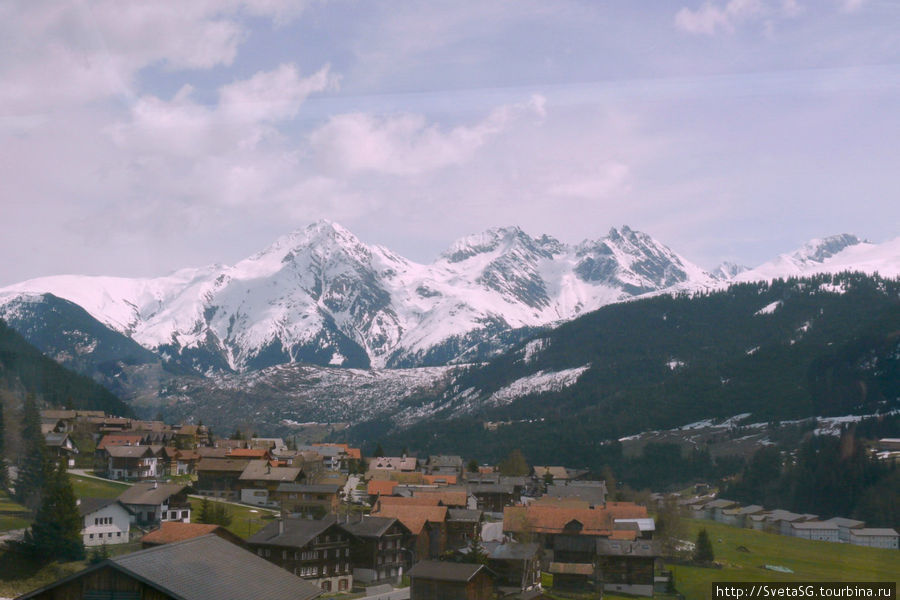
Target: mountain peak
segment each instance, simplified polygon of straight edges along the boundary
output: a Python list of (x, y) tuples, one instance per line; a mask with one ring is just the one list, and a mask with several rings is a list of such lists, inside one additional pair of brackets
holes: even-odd
[(465, 236), (454, 241), (450, 246), (441, 256), (451, 263), (461, 262), (479, 254), (496, 251), (502, 247), (508, 248), (519, 242), (530, 244), (537, 243), (518, 226), (499, 226), (490, 228), (482, 232)]
[(790, 254), (793, 259), (805, 262), (810, 261), (820, 263), (840, 252), (850, 246), (856, 245), (861, 243), (858, 237), (852, 234), (845, 233), (822, 238), (816, 238), (809, 241), (801, 248)]

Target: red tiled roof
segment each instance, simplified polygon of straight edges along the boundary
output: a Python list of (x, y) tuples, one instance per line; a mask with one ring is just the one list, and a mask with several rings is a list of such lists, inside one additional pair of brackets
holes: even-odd
[(138, 445), (145, 435), (141, 434), (107, 434), (101, 439), (96, 448), (99, 449), (103, 449), (109, 446), (115, 446)]
[(240, 458), (256, 458), (260, 459), (268, 457), (268, 450), (259, 448), (234, 448), (225, 456), (229, 457)]
[(399, 484), (395, 481), (377, 480), (369, 480), (367, 487), (367, 494), (372, 495), (391, 496), (394, 492), (394, 488)]
[(185, 523), (178, 522), (163, 522), (160, 528), (145, 535), (142, 539), (142, 544), (160, 545), (180, 541), (197, 537), (215, 532), (221, 526), (213, 524)]
[(396, 518), (415, 535), (418, 535), (422, 530), (426, 522), (438, 523), (442, 523), (446, 521), (448, 508), (444, 506), (419, 506), (382, 504), (381, 506), (376, 506), (377, 510), (371, 511), (373, 516)]
[(431, 485), (438, 484), (455, 485), (457, 482), (457, 475), (424, 475), (423, 477), (425, 483)]
[[(540, 505), (505, 507), (503, 531), (519, 532), (562, 533), (567, 526), (575, 521), (582, 535), (609, 536), (613, 534), (615, 519), (632, 518), (647, 518), (647, 508), (631, 503), (623, 503), (608, 503), (606, 507), (593, 509), (575, 508), (565, 508), (549, 505)], [(618, 535), (633, 534), (630, 530)]]

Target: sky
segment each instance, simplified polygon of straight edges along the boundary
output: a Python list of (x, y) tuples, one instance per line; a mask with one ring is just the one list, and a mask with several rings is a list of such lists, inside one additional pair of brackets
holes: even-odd
[(291, 231), (323, 218), (339, 222), (367, 243), (380, 244), (418, 262), (430, 262), (455, 239), (490, 227), (514, 225), (570, 243), (599, 238), (623, 223), (651, 235), (706, 269), (726, 260), (754, 266), (815, 238), (849, 231), (877, 243), (900, 236), (900, 3), (893, 0), (586, 0), (408, 1), (348, 0), (107, 0), (59, 1), (7, 0), (0, 4), (0, 248), (0, 286), (44, 275), (73, 273), (152, 277), (190, 266), (237, 262)]

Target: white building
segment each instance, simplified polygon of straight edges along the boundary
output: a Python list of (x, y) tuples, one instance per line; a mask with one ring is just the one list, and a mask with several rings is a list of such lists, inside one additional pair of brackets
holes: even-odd
[(179, 484), (171, 484), (152, 482), (141, 482), (127, 489), (117, 499), (134, 513), (134, 522), (142, 526), (153, 525), (158, 525), (162, 522), (175, 521), (190, 523), (191, 508), (187, 495), (187, 486)]
[(115, 499), (86, 498), (79, 501), (78, 507), (82, 520), (82, 534), (84, 546), (95, 546), (128, 543), (129, 539), (130, 522), (132, 513), (127, 507)]
[(898, 549), (898, 540), (900, 536), (894, 529), (886, 528), (860, 528), (860, 529), (850, 529), (850, 543), (856, 545), (892, 549)]
[(790, 524), (792, 536), (804, 539), (833, 542), (839, 542), (839, 526), (833, 522), (809, 521), (804, 522), (794, 522)]

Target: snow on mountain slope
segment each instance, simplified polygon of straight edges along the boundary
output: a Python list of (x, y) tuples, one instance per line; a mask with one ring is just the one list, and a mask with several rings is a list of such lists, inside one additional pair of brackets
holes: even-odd
[[(548, 236), (532, 237), (517, 227), (494, 228), (456, 241), (435, 261), (429, 265), (414, 263), (382, 247), (366, 245), (339, 224), (321, 221), (278, 238), (270, 247), (232, 266), (214, 265), (197, 269), (185, 269), (163, 278), (143, 279), (67, 275), (30, 280), (0, 290), (0, 306), (23, 296), (50, 293), (78, 304), (99, 321), (148, 348), (201, 371), (245, 371), (294, 362), (359, 368), (432, 365), (483, 359), (534, 330), (619, 301), (674, 290), (706, 289), (723, 285), (723, 273), (712, 276), (647, 235), (625, 227), (611, 229), (606, 237), (568, 246)], [(900, 239), (877, 247), (847, 235), (814, 241), (798, 251), (753, 270), (738, 273), (733, 281), (789, 276), (817, 269), (842, 270), (852, 267), (900, 273)]]
[(878, 273), (884, 277), (900, 277), (900, 238), (877, 244), (859, 240), (855, 235), (843, 234), (820, 239), (813, 239), (796, 251), (782, 255), (757, 267), (736, 274), (729, 282), (748, 282), (809, 275), (820, 273), (836, 273), (849, 270), (865, 272), (869, 274)]

